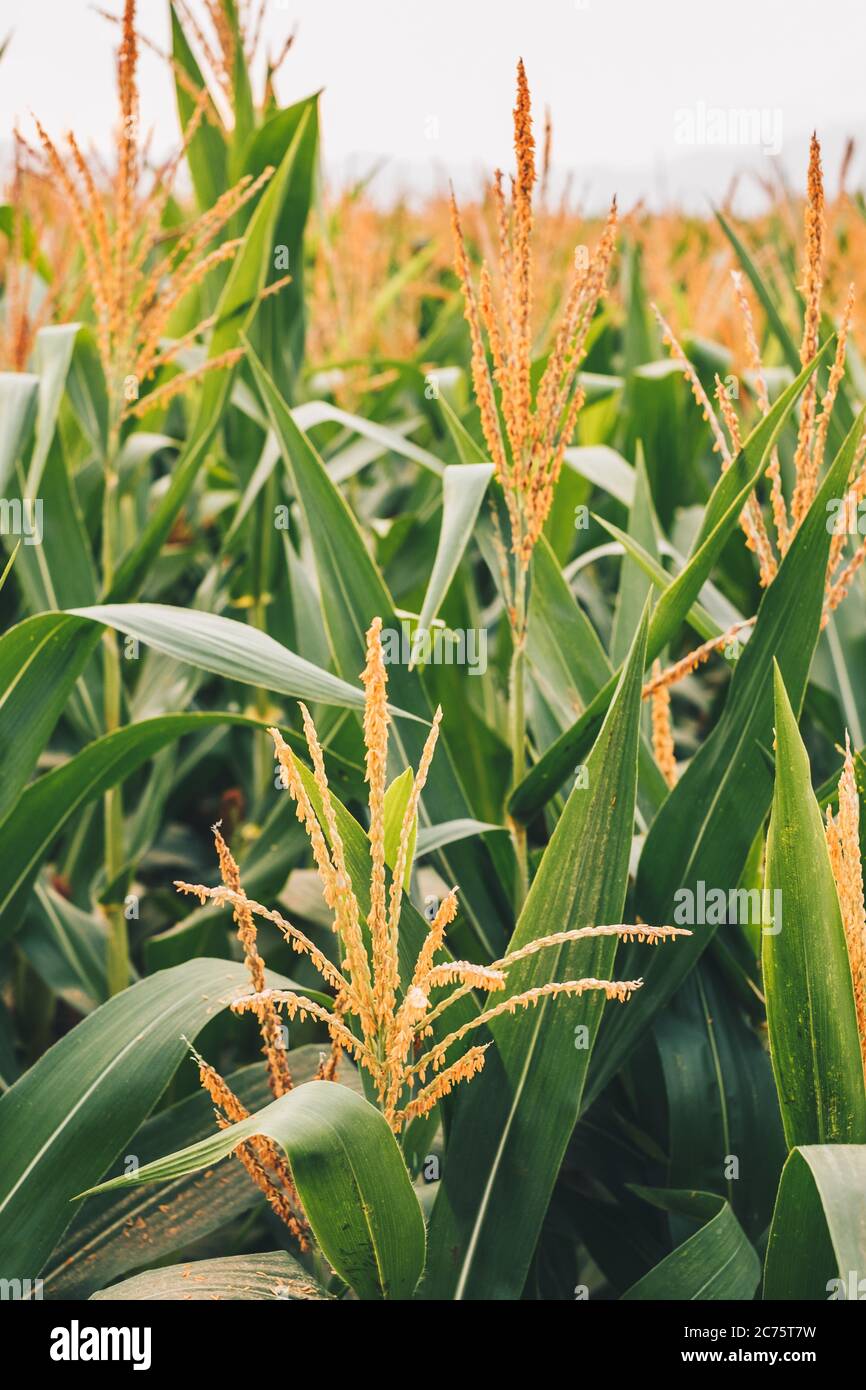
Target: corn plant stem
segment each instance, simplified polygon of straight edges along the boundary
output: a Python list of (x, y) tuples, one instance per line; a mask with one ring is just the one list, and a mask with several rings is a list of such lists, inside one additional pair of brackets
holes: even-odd
[[(274, 765), (270, 740), (263, 734), (255, 738), (253, 748), (253, 798), (256, 809), (256, 814), (263, 813), (268, 804)], [(257, 717), (265, 724), (273, 717), (271, 702), (268, 692), (263, 687), (256, 687), (254, 691), (254, 704)], [(266, 604), (257, 601), (250, 611), (250, 625), (261, 631), (266, 632)]]
[[(255, 594), (250, 613), (250, 624), (264, 633), (267, 629), (267, 609), (270, 601), (269, 584), (274, 533), (272, 522), (277, 495), (276, 480), (272, 474), (267, 481), (261, 500), (256, 530), (257, 540), (254, 582)], [(263, 734), (254, 741), (252, 776), (253, 780), (253, 801), (257, 814), (264, 814), (270, 803), (273, 773), (273, 758), (270, 740)], [(262, 687), (256, 687), (254, 693), (255, 709), (258, 717), (265, 723), (273, 717), (272, 701), (268, 691)]]
[[(107, 984), (109, 997), (126, 988), (129, 982), (129, 951), (127, 925), (122, 903), (107, 902), (104, 906), (109, 928), (107, 959)], [(122, 793), (119, 785), (108, 789), (104, 795), (104, 867), (106, 892), (111, 893), (123, 867), (124, 858)], [(109, 449), (104, 482), (102, 528), (102, 565), (104, 590), (108, 592), (113, 581), (118, 522), (117, 499), (118, 479), (115, 464), (117, 438)], [(105, 733), (112, 733), (121, 726), (121, 672), (117, 633), (108, 628), (103, 635), (103, 684)]]

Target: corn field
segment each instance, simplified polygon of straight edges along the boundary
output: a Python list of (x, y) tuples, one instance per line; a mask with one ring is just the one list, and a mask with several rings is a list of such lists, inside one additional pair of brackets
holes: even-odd
[(792, 1301), (866, 1298), (866, 916), (862, 868), (866, 671), (866, 205), (848, 171), (824, 170), (819, 130), (799, 153), (799, 187), (769, 186), (763, 212), (737, 217), (732, 200), (701, 216), (617, 205), (586, 215), (551, 189), (552, 160), (574, 157), (515, 53), (514, 109), (499, 112), (514, 161), (465, 194), (378, 200), (365, 182), (339, 187), (323, 173), (318, 96), (280, 105), (280, 72), (301, 62), (302, 38), (266, 49), (255, 2), (168, 0), (177, 127), (173, 149), (155, 154), (141, 129), (139, 76), (150, 7), (126, 0), (115, 19), (117, 131), (108, 154), (23, 112), (0, 210), (0, 1276), (3, 1298), (59, 1300)]

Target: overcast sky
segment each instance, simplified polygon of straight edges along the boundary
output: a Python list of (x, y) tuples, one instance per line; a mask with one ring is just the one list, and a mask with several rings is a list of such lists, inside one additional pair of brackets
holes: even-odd
[[(422, 191), (447, 173), (461, 183), (477, 171), (508, 162), (515, 59), (524, 56), (540, 123), (545, 103), (554, 115), (554, 167), (599, 200), (615, 190), (623, 197), (721, 197), (733, 169), (747, 163), (765, 172), (776, 152), (799, 185), (803, 181), (809, 132), (815, 125), (825, 144), (825, 164), (832, 187), (846, 134), (864, 139), (853, 169), (866, 171), (866, 104), (862, 68), (866, 52), (866, 3), (848, 0), (727, 0), (719, 6), (694, 0), (331, 0), (269, 0), (264, 30), (273, 48), (295, 24), (299, 34), (282, 72), (280, 96), (286, 103), (322, 87), (326, 163), (339, 174), (363, 169), (381, 157), (390, 162), (382, 184), (405, 182)], [(0, 66), (0, 140), (33, 110), (55, 134), (71, 126), (83, 139), (106, 146), (115, 114), (113, 52), (118, 33), (83, 0), (0, 0), (0, 35), (12, 29), (13, 40)], [(156, 149), (167, 149), (177, 127), (170, 79), (157, 57), (144, 54), (141, 73), (143, 121), (156, 128)], [(139, 26), (164, 47), (167, 43), (167, 0), (139, 0)]]

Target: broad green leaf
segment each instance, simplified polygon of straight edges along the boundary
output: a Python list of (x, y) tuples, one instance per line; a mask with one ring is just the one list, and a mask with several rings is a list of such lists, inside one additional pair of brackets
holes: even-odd
[(766, 1300), (792, 1300), (863, 1299), (866, 1294), (866, 1144), (830, 1144), (798, 1146), (789, 1154), (780, 1183), (766, 1254), (763, 1295)]
[(606, 445), (593, 445), (566, 449), (564, 457), (567, 465), (596, 486), (603, 489), (629, 509), (633, 504), (635, 488), (635, 470), (616, 450)]
[[(610, 657), (613, 665), (618, 666), (624, 659), (640, 618), (650, 586), (638, 565), (627, 552), (622, 562), (610, 644)], [(656, 534), (657, 525), (642, 448), (638, 447), (635, 469), (635, 495), (629, 514), (628, 534), (657, 559)]]
[(39, 371), (39, 384), (35, 444), (31, 455), (27, 477), (26, 495), (30, 497), (40, 496), (40, 482), (56, 430), (58, 414), (81, 324), (48, 325), (39, 331), (36, 342)]
[[(186, 1175), (167, 1188), (144, 1187), (99, 1194), (79, 1204), (73, 1220), (42, 1274), (46, 1298), (81, 1299), (137, 1270), (183, 1252), (251, 1210), (267, 1211), (265, 1199), (239, 1163), (226, 1163), (211, 1172)], [(140, 1164), (214, 1133), (213, 1101), (202, 1087), (147, 1119), (128, 1144)], [(265, 1067), (260, 1061), (228, 1074), (225, 1080), (250, 1113), (272, 1100)], [(295, 1086), (314, 1078), (321, 1062), (321, 1045), (308, 1043), (286, 1054)], [(351, 1063), (340, 1063), (339, 1082), (361, 1092), (358, 1075)]]
[(235, 183), (244, 170), (243, 156), (255, 124), (255, 110), (251, 86), (245, 39), (239, 21), (236, 0), (222, 0), (222, 16), (230, 34), (233, 51), (233, 71), (231, 75), (231, 99), (233, 122), (232, 138), (229, 147), (229, 183)]
[(828, 1143), (866, 1143), (866, 1093), (850, 965), (840, 909), (819, 806), (812, 789), (809, 759), (777, 664), (774, 669), (776, 758), (773, 802), (767, 844), (762, 962), (771, 1055), (788, 1147)]
[(72, 689), (99, 641), (99, 629), (69, 614), (45, 613), (26, 619), (0, 637), (0, 763), (4, 770), (0, 782), (0, 818), (7, 814), (26, 783), (66, 704)]
[[(650, 551), (644, 548), (634, 536), (624, 531), (605, 518), (595, 517), (599, 523), (623, 548), (627, 559), (632, 560), (660, 593), (664, 593), (671, 585), (673, 581), (670, 574)], [(707, 610), (701, 603), (695, 602), (685, 614), (684, 620), (703, 641), (718, 637), (726, 630)], [(735, 622), (742, 616), (738, 614)]]
[(471, 536), (479, 510), (494, 470), (492, 464), (451, 465), (445, 469), (443, 480), (443, 508), (441, 528), (436, 555), (418, 621), (418, 632), (426, 632), (437, 615)]
[(650, 1300), (752, 1300), (761, 1275), (760, 1261), (727, 1201), (713, 1194), (696, 1192), (655, 1192), (649, 1189), (636, 1190), (664, 1209), (695, 1217), (706, 1217), (706, 1224), (622, 1295), (623, 1301)]
[(186, 1301), (241, 1300), (322, 1301), (330, 1297), (302, 1265), (284, 1250), (254, 1255), (241, 1255), (186, 1262), (147, 1271), (91, 1295), (94, 1301), (143, 1301), (182, 1300)]
[[(304, 401), (292, 409), (291, 416), (300, 429), (306, 431), (324, 422), (339, 423), (360, 437), (353, 444), (328, 459), (326, 466), (329, 475), (335, 483), (343, 482), (369, 463), (390, 452), (418, 463), (440, 477), (445, 471), (440, 460), (404, 436), (421, 421), (418, 416), (397, 426), (388, 427), (352, 414), (325, 401)], [(279, 448), (273, 434), (269, 432), (259, 461), (235, 511), (227, 539), (236, 533), (281, 457)], [(267, 421), (258, 409), (253, 410), (251, 393), (245, 393), (244, 400), (245, 413), (256, 419), (263, 429), (267, 429)]]
[(161, 1095), (188, 1049), (188, 1043), (249, 979), (241, 964), (203, 959), (190, 962), (137, 983), (104, 1004), (48, 1050), (0, 1100), (2, 1159), (0, 1166), (0, 1275), (5, 1278), (35, 1278), (75, 1213), (70, 1199), (96, 1182), (124, 1152), (124, 1148)]
[[(307, 431), (322, 423), (335, 423), (379, 446), (381, 452), (393, 452), (419, 465), (435, 475), (443, 478), (443, 488), (449, 471), (436, 456), (406, 438), (396, 429), (347, 411), (326, 401), (315, 400), (304, 402), (294, 408), (291, 413), (299, 429)], [(333, 477), (335, 470), (333, 465), (329, 465), (329, 471)], [(493, 465), (483, 465), (492, 471)], [(461, 499), (458, 491), (456, 502)]]
[(244, 148), (242, 173), (257, 177), (267, 165), (278, 166), (287, 148), (294, 148), (292, 171), (274, 228), (271, 281), (277, 279), (286, 267), (282, 255), (287, 257), (291, 281), (283, 290), (263, 301), (250, 334), (254, 347), (282, 386), (288, 389), (303, 361), (305, 316), (305, 283), (304, 230), (315, 190), (319, 163), (319, 124), (318, 93), (275, 113), (262, 124)]
[(41, 499), (43, 514), (42, 534), (37, 544), (24, 543), (19, 557), (17, 576), (27, 603), (35, 613), (95, 602), (99, 595), (90, 539), (87, 534), (59, 439), (55, 438), (49, 448), (42, 467), (38, 494), (34, 491), (27, 495)]
[(171, 1180), (217, 1163), (248, 1137), (265, 1134), (286, 1151), (304, 1211), (325, 1255), (339, 1275), (363, 1299), (405, 1299), (411, 1297), (423, 1269), (425, 1248), (424, 1221), (397, 1142), (380, 1111), (344, 1086), (314, 1080), (287, 1093), (247, 1119), (185, 1149), (100, 1185), (96, 1191), (126, 1188), (146, 1182)]
[(37, 399), (40, 382), (37, 376), (24, 373), (2, 372), (0, 376), (0, 466), (0, 495), (5, 495), (6, 487), (30, 435), (37, 408)]
[[(495, 1045), (487, 1052), (484, 1070), (458, 1098), (443, 1174), (431, 1221), (428, 1298), (519, 1299), (565, 1149), (579, 1114), (589, 1060), (604, 1008), (604, 994), (592, 991), (580, 998), (542, 999), (530, 1013), (503, 1014), (490, 1025)], [(552, 932), (623, 920), (635, 802), (641, 690), (647, 632), (646, 610), (610, 709), (586, 765), (586, 778), (576, 782), (539, 866), (509, 947), (511, 951)], [(554, 981), (591, 977), (611, 979), (616, 951), (615, 938), (598, 938), (545, 949), (527, 957), (509, 973), (505, 997)]]
[(85, 912), (47, 884), (37, 882), (20, 941), (20, 948), (41, 979), (79, 1012), (88, 1013), (108, 997), (106, 975), (107, 923), (94, 914)]
[[(637, 1082), (642, 1114), (649, 1126), (661, 1110), (666, 1114), (665, 1148), (669, 1158), (666, 1170), (666, 1186), (711, 1191), (725, 1197), (749, 1236), (757, 1238), (766, 1230), (786, 1152), (771, 1067), (764, 1040), (745, 1017), (731, 988), (705, 956), (656, 1020), (654, 1031), (666, 1103), (661, 1107), (655, 1072), (645, 1086)], [(632, 1063), (638, 1069), (644, 1053)]]
[(65, 384), (68, 397), (84, 434), (91, 445), (98, 460), (105, 461), (107, 453), (109, 426), (109, 407), (108, 394), (103, 367), (95, 334), (92, 327), (80, 324), (74, 342), (71, 361), (68, 366)]
[[(574, 713), (592, 704), (600, 690), (615, 682), (610, 662), (591, 622), (575, 599), (547, 541), (543, 536), (534, 551), (527, 645), (528, 657), (534, 679), (557, 718), (559, 728), (568, 728)], [(639, 750), (639, 790), (641, 810), (650, 818), (664, 799), (668, 789), (646, 739), (642, 737)], [(573, 768), (573, 763), (566, 772), (564, 781)]]
[(433, 853), (442, 846), (489, 832), (507, 833), (506, 827), (494, 824), (467, 819), (463, 819), (426, 827), (418, 834), (416, 846), (416, 858)]
[(288, 650), (273, 638), (247, 624), (213, 613), (168, 605), (140, 603), (131, 604), (99, 605), (73, 610), (77, 616), (106, 624), (133, 637), (167, 655), (230, 679), (276, 691), (295, 699), (325, 703), (348, 708), (363, 709), (364, 693), (360, 686), (354, 686)]

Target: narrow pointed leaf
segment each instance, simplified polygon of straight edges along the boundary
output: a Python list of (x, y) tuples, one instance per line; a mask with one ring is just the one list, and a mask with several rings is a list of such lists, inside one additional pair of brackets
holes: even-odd
[(426, 631), (437, 615), (472, 533), (479, 510), (494, 470), (492, 464), (456, 465), (446, 468), (443, 478), (443, 509), (440, 535), (435, 559), (422, 606), (418, 624), (419, 631)]

